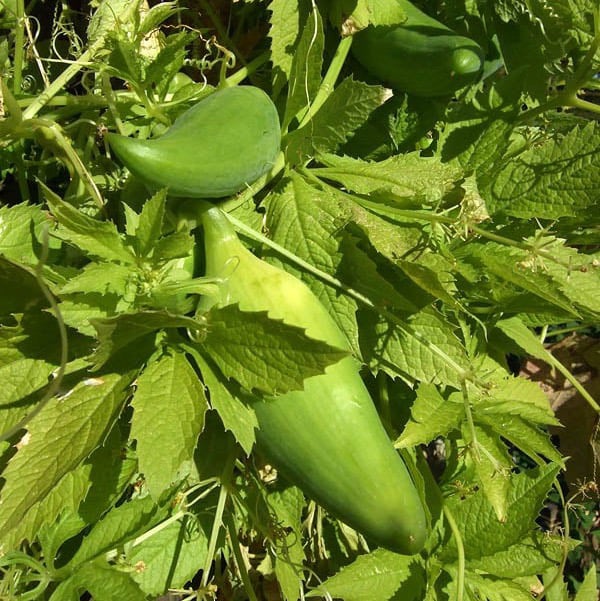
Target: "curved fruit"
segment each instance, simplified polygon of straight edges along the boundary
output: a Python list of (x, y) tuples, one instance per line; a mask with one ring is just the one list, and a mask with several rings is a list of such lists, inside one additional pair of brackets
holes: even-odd
[(236, 86), (214, 92), (183, 113), (164, 134), (155, 139), (143, 140), (108, 133), (107, 138), (115, 154), (132, 173), (152, 188), (167, 188), (171, 196), (198, 198), (218, 198), (235, 194), (270, 170), (280, 149), (280, 126), (277, 111), (269, 97), (259, 88), (248, 86)]
[[(410, 554), (418, 552), (423, 547), (427, 534), (426, 518), (422, 503), (406, 467), (387, 436), (368, 392), (359, 374), (359, 364), (349, 356), (327, 368), (324, 374), (305, 379), (304, 390), (252, 401), (259, 424), (257, 443), (266, 456), (287, 478), (334, 515), (359, 531), (370, 541), (397, 552)], [(214, 206), (206, 212), (203, 219), (206, 253), (206, 276), (224, 278), (218, 297), (204, 298), (201, 308), (205, 310), (215, 304), (220, 306), (236, 303), (245, 311), (268, 311), (268, 316), (305, 329), (308, 336), (326, 341), (333, 346), (348, 349), (347, 340), (327, 311), (308, 287), (296, 277), (257, 258), (242, 245), (224, 214)]]
[(397, 25), (378, 25), (374, 23), (354, 35), (352, 50), (358, 61), (373, 75), (392, 87), (417, 96), (430, 97), (447, 95), (473, 82), (480, 76), (483, 66), (483, 52), (480, 46), (472, 40), (456, 33), (419, 10), (406, 0), (395, 0), (406, 17), (405, 21)]

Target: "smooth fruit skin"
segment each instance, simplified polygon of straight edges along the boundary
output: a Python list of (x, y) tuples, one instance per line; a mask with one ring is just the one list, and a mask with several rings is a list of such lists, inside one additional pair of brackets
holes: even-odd
[(406, 20), (399, 25), (382, 25), (372, 24), (354, 35), (352, 51), (357, 60), (374, 76), (394, 88), (417, 96), (432, 97), (448, 95), (473, 82), (480, 76), (483, 66), (483, 51), (477, 43), (466, 37), (457, 34), (439, 22), (419, 10), (406, 0), (395, 0), (406, 16)]
[(113, 151), (129, 171), (153, 189), (167, 188), (170, 196), (196, 198), (221, 198), (237, 193), (270, 170), (280, 149), (281, 135), (277, 110), (268, 95), (260, 89), (252, 86), (235, 86), (214, 92), (183, 113), (163, 135), (155, 139), (143, 140), (108, 133), (107, 138)]
[[(304, 390), (291, 392), (274, 397), (253, 400), (253, 404), (258, 420), (257, 442), (267, 459), (291, 481), (335, 516), (360, 532), (371, 542), (399, 553), (412, 554), (421, 551), (427, 536), (427, 521), (422, 503), (406, 467), (387, 436), (368, 392), (359, 374), (358, 361), (349, 356), (327, 368), (324, 374), (306, 379)], [(296, 277), (257, 258), (243, 246), (223, 213), (216, 207), (208, 210), (203, 219), (206, 253), (206, 275), (211, 276), (226, 275), (219, 298), (205, 299), (204, 311), (214, 304), (221, 306), (237, 302), (243, 311), (269, 311), (269, 316), (306, 329), (307, 336), (323, 340), (334, 346), (349, 350), (347, 340), (327, 311), (308, 287)]]

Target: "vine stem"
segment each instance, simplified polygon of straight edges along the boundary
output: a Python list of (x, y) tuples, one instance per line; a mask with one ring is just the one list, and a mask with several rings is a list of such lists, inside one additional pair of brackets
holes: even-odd
[(15, 38), (14, 61), (13, 92), (15, 95), (19, 95), (21, 91), (22, 81), (22, 74), (24, 58), (25, 34), (25, 23), (24, 0), (16, 0), (16, 17)]
[[(33, 119), (39, 112), (51, 99), (62, 91), (65, 86), (86, 64), (90, 62), (98, 51), (102, 49), (105, 43), (105, 39), (112, 28), (108, 28), (106, 33), (103, 34), (81, 54), (77, 60), (72, 63), (40, 94), (31, 103), (23, 112), (23, 120)], [(116, 20), (126, 22), (131, 20), (133, 12), (137, 10), (138, 2), (130, 2), (127, 6), (116, 18)], [(18, 0), (18, 4), (22, 3), (22, 0)]]
[(224, 522), (231, 540), (231, 546), (236, 564), (240, 573), (241, 578), (249, 601), (258, 601), (248, 573), (244, 559), (241, 551), (241, 547), (232, 513), (229, 513), (224, 516)]
[(465, 571), (465, 565), (466, 567), (464, 544), (454, 516), (445, 503), (443, 505), (443, 512), (456, 542), (458, 558), (457, 577), (457, 594), (456, 601), (463, 601), (464, 597)]
[(353, 36), (342, 38), (314, 99), (301, 120), (298, 129), (307, 124), (318, 111), (332, 92), (351, 47)]

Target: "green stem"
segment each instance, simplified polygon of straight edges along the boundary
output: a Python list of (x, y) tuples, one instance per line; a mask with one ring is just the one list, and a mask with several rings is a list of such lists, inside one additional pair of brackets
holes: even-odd
[(241, 546), (237, 534), (235, 523), (232, 514), (229, 513), (224, 516), (224, 522), (231, 540), (231, 548), (233, 552), (234, 558), (240, 574), (248, 600), (249, 601), (258, 601), (248, 573), (244, 559), (240, 548)]
[(569, 106), (600, 115), (600, 105), (587, 101), (583, 100), (576, 96), (575, 96), (569, 101)]
[(480, 462), (481, 458), (479, 446), (475, 429), (475, 426), (470, 404), (468, 391), (465, 381), (462, 381), (461, 387), (466, 418), (472, 440), (472, 448), (474, 457), (476, 462)]
[(13, 90), (15, 96), (20, 95), (22, 83), (22, 74), (24, 58), (25, 36), (25, 25), (24, 0), (17, 0), (16, 5), (15, 47), (14, 52), (14, 61)]
[(312, 103), (301, 120), (298, 129), (308, 123), (321, 107), (332, 92), (351, 47), (353, 37), (349, 36), (341, 39), (333, 58)]
[(201, 584), (201, 588), (207, 588), (210, 575), (212, 563), (215, 557), (219, 533), (222, 525), (226, 502), (229, 496), (229, 488), (232, 476), (235, 459), (235, 452), (226, 461), (221, 477), (221, 486), (210, 537), (208, 549), (202, 575)]
[(270, 52), (266, 51), (255, 58), (249, 63), (244, 66), (228, 77), (227, 76), (226, 82), (227, 86), (231, 86), (240, 84), (244, 80), (258, 70), (262, 66), (270, 60)]
[(457, 575), (457, 594), (456, 601), (463, 601), (464, 595), (465, 571), (465, 565), (466, 567), (464, 544), (457, 524), (452, 512), (448, 509), (447, 504), (443, 503), (443, 512), (454, 537), (457, 547), (458, 560)]

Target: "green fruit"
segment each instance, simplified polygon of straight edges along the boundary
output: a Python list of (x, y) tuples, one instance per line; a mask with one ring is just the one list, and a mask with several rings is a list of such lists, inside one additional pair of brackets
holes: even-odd
[(461, 36), (419, 10), (406, 0), (394, 0), (407, 18), (399, 25), (379, 25), (373, 23), (354, 35), (352, 50), (355, 57), (370, 73), (393, 88), (418, 96), (431, 97), (448, 95), (463, 87), (472, 83), (480, 77), (483, 66), (483, 51), (477, 43), (467, 37)]
[[(362, 533), (368, 540), (399, 553), (414, 554), (423, 547), (427, 534), (426, 516), (419, 496), (406, 467), (387, 436), (368, 392), (359, 374), (358, 361), (349, 356), (327, 368), (325, 373), (305, 380), (303, 389), (268, 398), (255, 398), (252, 403), (258, 420), (257, 443), (267, 459), (291, 481), (335, 516)], [(204, 297), (201, 309), (237, 303), (243, 311), (267, 311), (270, 317), (305, 329), (307, 336), (325, 341), (333, 346), (349, 350), (347, 340), (328, 312), (308, 287), (296, 277), (257, 258), (240, 242), (226, 217), (218, 208), (212, 207), (203, 216), (206, 256), (206, 276), (224, 278), (217, 297)]]
[(170, 196), (197, 198), (219, 198), (237, 193), (270, 170), (280, 149), (280, 126), (276, 108), (268, 96), (259, 88), (248, 86), (238, 86), (223, 89), (211, 94), (183, 113), (163, 135), (155, 139), (141, 140), (110, 133), (107, 137), (111, 148), (129, 171), (153, 189), (167, 188)]

